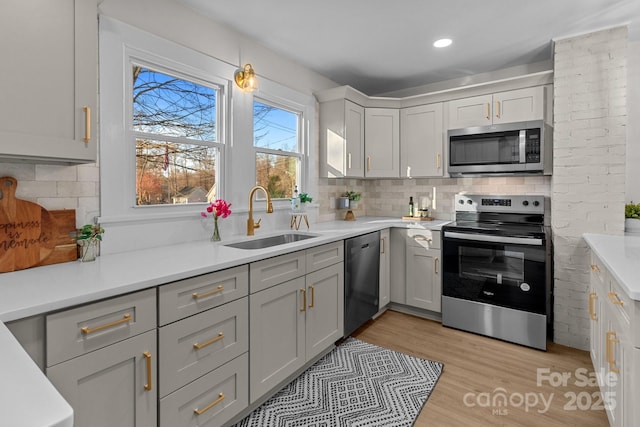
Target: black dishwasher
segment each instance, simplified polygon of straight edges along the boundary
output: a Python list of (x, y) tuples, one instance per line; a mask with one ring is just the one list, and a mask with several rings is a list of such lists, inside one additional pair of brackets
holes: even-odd
[(378, 231), (345, 240), (345, 281), (344, 288), (345, 292), (344, 337), (348, 336), (378, 312), (379, 298), (379, 270), (380, 248), (380, 232)]

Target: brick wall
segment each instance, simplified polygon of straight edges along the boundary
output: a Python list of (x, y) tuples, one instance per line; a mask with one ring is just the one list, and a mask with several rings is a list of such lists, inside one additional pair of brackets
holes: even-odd
[(556, 41), (554, 56), (554, 165), (551, 186), (552, 205), (551, 210), (554, 247), (555, 342), (586, 350), (589, 344), (588, 288), (589, 282), (589, 251), (582, 237), (582, 233), (623, 234), (624, 228), (626, 121), (627, 73), (626, 66), (627, 28), (622, 27)]

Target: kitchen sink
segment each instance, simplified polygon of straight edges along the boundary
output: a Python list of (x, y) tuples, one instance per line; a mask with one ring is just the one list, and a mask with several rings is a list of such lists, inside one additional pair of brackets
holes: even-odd
[(312, 234), (290, 233), (287, 233), (278, 235), (248, 240), (226, 244), (224, 246), (242, 249), (262, 249), (280, 245), (299, 241), (317, 237), (317, 235)]

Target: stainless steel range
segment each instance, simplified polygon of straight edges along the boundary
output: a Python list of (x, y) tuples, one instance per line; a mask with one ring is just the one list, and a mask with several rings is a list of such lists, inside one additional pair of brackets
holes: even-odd
[(548, 336), (551, 332), (551, 301), (550, 246), (544, 224), (544, 196), (511, 196), (455, 195), (456, 222), (443, 227), (443, 282), (442, 315), (443, 325), (545, 350)]

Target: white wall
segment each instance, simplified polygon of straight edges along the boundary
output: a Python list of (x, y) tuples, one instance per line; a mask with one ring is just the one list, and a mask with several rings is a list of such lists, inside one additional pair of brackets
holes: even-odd
[(627, 106), (629, 119), (627, 125), (626, 191), (626, 202), (640, 203), (640, 41), (635, 41), (628, 44), (627, 67), (628, 67)]

